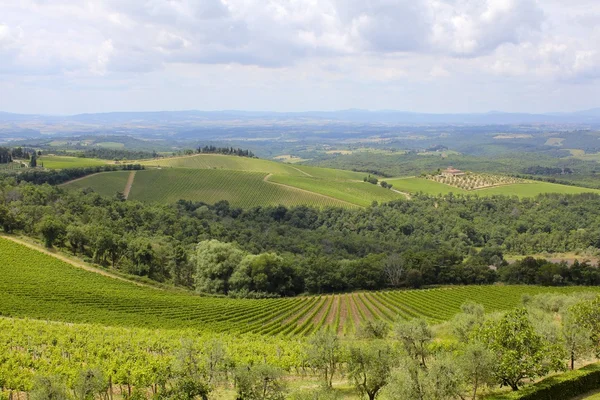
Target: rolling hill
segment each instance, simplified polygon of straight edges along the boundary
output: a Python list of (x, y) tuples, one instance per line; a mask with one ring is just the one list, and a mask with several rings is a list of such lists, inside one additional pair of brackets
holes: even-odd
[(581, 287), (492, 286), (461, 286), (423, 290), (388, 291), (256, 300), (203, 297), (184, 292), (157, 289), (110, 277), (103, 269), (97, 273), (86, 270), (8, 239), (0, 237), (0, 285), (3, 289), (0, 314), (5, 317), (31, 318), (76, 323), (90, 323), (111, 326), (176, 329), (192, 328), (202, 332), (252, 333), (268, 335), (301, 336), (309, 334), (322, 327), (328, 327), (343, 335), (351, 335), (364, 320), (379, 319), (390, 322), (395, 320), (422, 317), (434, 323), (447, 320), (460, 311), (460, 307), (467, 299), (483, 304), (488, 311), (511, 309), (520, 303), (522, 295), (551, 292), (570, 293), (600, 289)]

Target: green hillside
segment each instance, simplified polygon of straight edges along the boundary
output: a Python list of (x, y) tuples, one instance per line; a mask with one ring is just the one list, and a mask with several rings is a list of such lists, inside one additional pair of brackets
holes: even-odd
[(373, 201), (384, 202), (400, 199), (406, 199), (404, 195), (378, 186), (361, 181), (346, 181), (323, 179), (304, 176), (280, 176), (274, 175), (269, 177), (269, 181), (292, 186), (340, 199), (355, 204), (363, 206), (367, 206), (371, 205)]
[(94, 189), (94, 191), (102, 195), (109, 196), (113, 196), (118, 192), (123, 192), (130, 174), (130, 171), (116, 171), (112, 172), (105, 172), (92, 175), (66, 183), (64, 187), (72, 189), (82, 189), (90, 187)]
[(522, 295), (549, 292), (567, 293), (600, 289), (580, 287), (546, 288), (534, 286), (466, 286), (424, 290), (410, 290), (257, 300), (202, 297), (181, 292), (167, 291), (141, 286), (81, 269), (50, 256), (0, 237), (0, 285), (3, 289), (0, 315), (11, 317), (24, 317), (48, 320), (118, 326), (158, 328), (190, 328), (211, 332), (250, 332), (264, 334), (306, 335), (323, 326), (328, 326), (341, 334), (350, 334), (366, 319), (382, 319), (390, 322), (398, 318), (423, 317), (433, 322), (447, 320), (460, 311), (460, 307), (467, 299), (483, 304), (488, 311), (508, 309), (520, 304)]
[(38, 158), (38, 164), (40, 167), (43, 163), (44, 168), (54, 169), (77, 168), (97, 166), (101, 165), (105, 165), (109, 163), (108, 161), (104, 160), (89, 158), (76, 157), (64, 156), (48, 156), (44, 155)]
[(453, 193), (456, 194), (468, 194), (482, 196), (503, 195), (523, 197), (534, 197), (540, 194), (549, 193), (569, 194), (592, 193), (600, 193), (600, 190), (580, 187), (556, 184), (546, 182), (528, 181), (524, 183), (513, 184), (473, 190), (466, 190), (423, 178), (418, 178), (402, 178), (386, 179), (389, 183), (393, 184), (393, 188), (403, 192), (414, 193), (423, 193), (433, 195)]
[(174, 168), (170, 169), (137, 171), (129, 198), (133, 200), (173, 203), (181, 199), (204, 202), (212, 204), (224, 199), (234, 206), (247, 208), (256, 206), (275, 205), (295, 206), (300, 205), (309, 205), (317, 207), (332, 206), (348, 207), (353, 205), (338, 200), (300, 190), (272, 184), (264, 181), (266, 174), (259, 172), (248, 172), (225, 170), (195, 169), (184, 169)]

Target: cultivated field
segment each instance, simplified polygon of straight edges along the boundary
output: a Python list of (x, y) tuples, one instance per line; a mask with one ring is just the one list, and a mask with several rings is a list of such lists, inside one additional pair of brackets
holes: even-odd
[(109, 196), (113, 196), (118, 192), (123, 192), (125, 188), (130, 171), (116, 171), (112, 172), (103, 172), (72, 181), (64, 185), (65, 188), (74, 189), (80, 189), (91, 188), (96, 192), (102, 195)]
[(169, 291), (141, 286), (81, 269), (50, 256), (0, 237), (0, 286), (2, 290), (1, 316), (118, 326), (175, 329), (191, 328), (204, 332), (250, 333), (267, 335), (304, 336), (324, 327), (345, 335), (351, 335), (363, 321), (376, 318), (386, 321), (416, 317), (423, 317), (433, 322), (445, 321), (460, 311), (460, 307), (467, 299), (483, 304), (488, 311), (509, 309), (518, 305), (524, 293), (596, 291), (600, 289), (580, 287), (548, 288), (529, 286), (470, 286), (433, 289), (375, 292), (257, 300), (202, 297), (176, 291)]
[(281, 186), (269, 183), (264, 180), (267, 175), (263, 172), (247, 172), (227, 170), (193, 169), (186, 169), (173, 168), (169, 169), (137, 171), (129, 197), (130, 200), (151, 201), (165, 203), (172, 203), (181, 199), (206, 202), (212, 204), (224, 199), (234, 206), (247, 208), (256, 206), (275, 205), (295, 206), (300, 205), (309, 205), (317, 207), (334, 206), (347, 207), (352, 205), (335, 199), (296, 189)]
[(95, 166), (108, 164), (109, 162), (105, 160), (87, 158), (64, 156), (49, 156), (43, 155), (38, 158), (38, 166), (41, 166), (43, 163), (44, 168), (54, 169), (75, 168)]
[(384, 202), (400, 199), (405, 199), (405, 196), (396, 192), (368, 183), (361, 181), (341, 181), (315, 178), (306, 176), (274, 176), (269, 177), (269, 181), (292, 186), (329, 196), (362, 206), (369, 206), (373, 201)]
[(433, 195), (453, 193), (456, 194), (468, 194), (481, 196), (502, 195), (525, 197), (534, 197), (540, 194), (551, 193), (567, 194), (596, 193), (600, 194), (600, 190), (573, 186), (556, 184), (544, 182), (528, 181), (524, 183), (518, 183), (472, 190), (467, 190), (427, 179), (423, 178), (398, 178), (394, 179), (386, 179), (389, 183), (393, 184), (395, 189), (405, 192), (414, 193), (423, 193)]

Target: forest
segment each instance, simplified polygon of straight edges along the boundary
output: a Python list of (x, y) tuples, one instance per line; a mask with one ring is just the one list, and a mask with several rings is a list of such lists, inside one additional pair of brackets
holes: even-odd
[(126, 273), (210, 293), (242, 297), (287, 296), (303, 293), (320, 293), (395, 287), (417, 287), (441, 284), (531, 283), (549, 285), (593, 285), (599, 283), (598, 269), (582, 261), (573, 267), (528, 257), (510, 265), (505, 259), (506, 254), (527, 256), (531, 254), (569, 252), (594, 255), (600, 246), (600, 196), (592, 194), (568, 195), (547, 194), (531, 199), (501, 196), (482, 198), (475, 196), (415, 196), (409, 201), (401, 200), (360, 209), (293, 207), (257, 207), (246, 210), (234, 208), (224, 201), (211, 205), (186, 201), (163, 205), (124, 201), (121, 194), (108, 198), (89, 191), (71, 192), (46, 184), (45, 173), (34, 171), (14, 177), (4, 176), (0, 182), (0, 225), (6, 233), (15, 232), (42, 239), (47, 246), (63, 248), (91, 262)]

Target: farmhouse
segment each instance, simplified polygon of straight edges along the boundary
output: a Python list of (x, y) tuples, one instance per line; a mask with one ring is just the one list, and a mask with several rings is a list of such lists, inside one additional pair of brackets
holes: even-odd
[(449, 166), (446, 170), (442, 170), (441, 173), (442, 176), (461, 176), (466, 174), (462, 171), (458, 169), (456, 169), (451, 166)]

